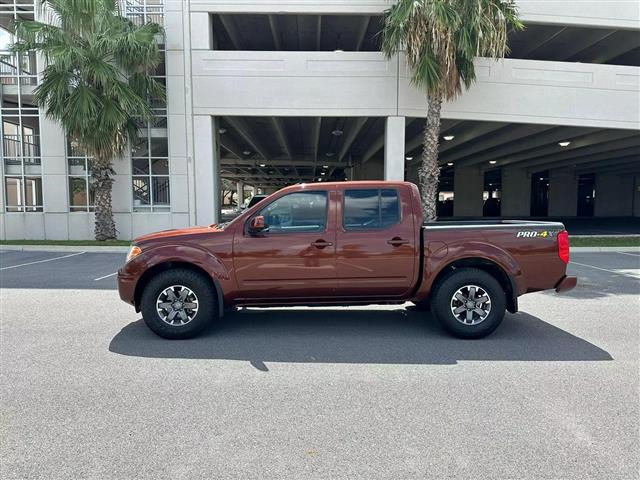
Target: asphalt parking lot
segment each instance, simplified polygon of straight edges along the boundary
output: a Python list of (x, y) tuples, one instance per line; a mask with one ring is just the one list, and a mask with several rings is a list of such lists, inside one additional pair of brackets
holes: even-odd
[(317, 309), (252, 309), (231, 313), (199, 339), (169, 342), (152, 335), (135, 312), (118, 298), (114, 273), (123, 260), (123, 254), (0, 251), (1, 478), (84, 479), (276, 479), (532, 478), (559, 479), (636, 479), (640, 466), (640, 253), (573, 253), (570, 271), (579, 276), (579, 287), (565, 294), (539, 293), (521, 297), (519, 314), (510, 315), (492, 336), (474, 342), (450, 338), (426, 315), (409, 306)]

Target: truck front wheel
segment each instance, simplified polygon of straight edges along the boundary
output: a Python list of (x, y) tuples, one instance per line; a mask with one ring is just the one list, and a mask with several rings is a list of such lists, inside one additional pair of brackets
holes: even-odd
[(185, 339), (197, 336), (213, 320), (216, 313), (216, 306), (215, 293), (212, 289), (211, 284), (205, 277), (197, 272), (187, 269), (170, 269), (162, 272), (152, 278), (144, 288), (141, 299), (141, 311), (146, 324), (155, 334), (168, 339)]
[(488, 273), (482, 270), (471, 268), (463, 268), (455, 270), (440, 281), (435, 290), (432, 300), (431, 309), (433, 314), (447, 331), (457, 337), (470, 339), (483, 337), (494, 331), (500, 324), (504, 318), (506, 307), (506, 298), (505, 293), (499, 282)]

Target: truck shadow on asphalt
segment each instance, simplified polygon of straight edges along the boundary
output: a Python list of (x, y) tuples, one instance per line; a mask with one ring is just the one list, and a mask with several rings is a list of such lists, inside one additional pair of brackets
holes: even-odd
[(265, 363), (274, 362), (381, 364), (455, 364), (459, 361), (602, 361), (613, 360), (607, 351), (527, 313), (508, 314), (503, 323), (492, 335), (480, 340), (461, 340), (448, 336), (429, 315), (412, 309), (384, 310), (302, 310), (284, 309), (272, 310), (250, 309), (230, 313), (199, 337), (190, 340), (176, 341), (162, 339), (151, 332), (141, 319), (126, 326), (113, 338), (109, 346), (111, 352), (129, 356), (157, 358), (210, 359), (249, 361), (258, 370), (269, 371)]

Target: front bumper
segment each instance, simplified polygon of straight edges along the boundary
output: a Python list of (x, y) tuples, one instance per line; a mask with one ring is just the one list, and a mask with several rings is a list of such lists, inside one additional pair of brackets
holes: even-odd
[(134, 305), (135, 303), (135, 289), (137, 277), (133, 275), (128, 275), (121, 269), (118, 273), (117, 277), (118, 289), (120, 298), (127, 303)]
[(564, 276), (556, 286), (554, 290), (558, 293), (564, 292), (574, 289), (577, 284), (577, 277), (573, 276)]

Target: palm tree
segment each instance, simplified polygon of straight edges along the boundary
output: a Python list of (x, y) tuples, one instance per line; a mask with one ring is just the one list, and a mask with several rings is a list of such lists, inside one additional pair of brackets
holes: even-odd
[(156, 39), (163, 29), (153, 22), (137, 26), (120, 14), (117, 0), (45, 0), (41, 6), (45, 21), (17, 21), (15, 27), (16, 41), (12, 47), (15, 52), (37, 51), (42, 54), (46, 66), (42, 74), (42, 82), (36, 89), (34, 97), (38, 104), (44, 107), (47, 116), (61, 123), (71, 141), (86, 155), (92, 157), (92, 173), (95, 189), (95, 240), (115, 239), (117, 234), (113, 218), (111, 194), (113, 179), (112, 161), (126, 151), (130, 140), (136, 136), (140, 125), (152, 119), (151, 99), (164, 99), (164, 87), (148, 75), (162, 60)]
[(524, 27), (520, 20), (513, 0), (398, 0), (385, 14), (382, 35), (382, 50), (388, 58), (405, 49), (408, 64), (412, 72), (412, 84), (428, 93), (427, 114), (424, 130), (424, 139), (421, 165), (418, 172), (425, 220), (435, 220), (439, 175), (438, 154), (441, 106), (443, 101), (453, 100), (461, 93), (463, 84), (468, 88), (475, 80), (474, 57), (503, 58), (508, 52), (507, 34), (509, 29), (520, 30)]

